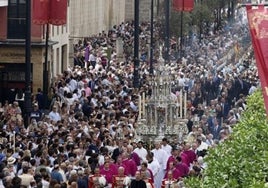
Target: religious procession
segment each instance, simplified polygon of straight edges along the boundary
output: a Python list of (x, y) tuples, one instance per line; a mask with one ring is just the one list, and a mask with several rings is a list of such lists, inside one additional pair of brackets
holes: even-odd
[[(235, 22), (231, 23), (226, 22), (218, 32), (208, 32), (200, 41), (194, 34), (185, 45), (184, 57), (178, 57), (177, 49), (170, 46), (170, 58), (167, 63), (165, 52), (164, 41), (160, 36), (161, 30), (160, 25), (155, 27), (157, 42), (155, 49), (155, 60), (149, 64), (149, 53), (146, 45), (150, 38), (150, 22), (145, 22), (140, 25), (140, 49), (139, 88), (133, 87), (134, 72), (135, 68), (133, 64), (134, 22), (124, 22), (98, 34), (84, 38), (76, 43), (73, 48), (74, 52), (73, 65), (53, 78), (53, 82), (49, 88), (47, 104), (45, 104), (44, 93), (40, 87), (31, 97), (32, 103), (32, 110), (30, 114), (30, 124), (26, 127), (24, 123), (23, 114), (24, 93), (20, 91), (0, 105), (1, 134), (0, 161), (0, 188), (153, 188), (186, 188), (184, 180), (190, 177), (202, 177), (202, 173), (207, 167), (205, 160), (209, 150), (215, 148), (229, 138), (236, 123), (241, 122), (241, 116), (247, 107), (246, 98), (260, 87), (260, 82), (252, 45), (250, 41), (250, 35), (247, 18), (247, 12), (241, 10), (236, 12)], [(151, 66), (155, 67), (151, 73)]]

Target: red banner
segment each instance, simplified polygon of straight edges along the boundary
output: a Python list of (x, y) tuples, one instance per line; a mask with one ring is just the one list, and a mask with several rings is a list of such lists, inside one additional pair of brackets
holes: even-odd
[(33, 23), (37, 24), (41, 24), (41, 25), (49, 23), (53, 25), (62, 25), (66, 24), (67, 20), (67, 0), (33, 0)]
[(254, 50), (255, 57), (258, 70), (258, 73), (261, 83), (265, 106), (266, 110), (266, 114), (268, 115), (268, 73), (267, 75), (268, 69), (268, 12), (264, 7), (264, 5), (259, 5), (258, 8), (251, 8), (253, 7), (249, 5), (246, 7), (247, 11), (248, 23), (249, 23), (250, 31), (251, 35), (252, 43)]
[(51, 0), (50, 3), (50, 14), (49, 23), (53, 25), (62, 25), (66, 24), (67, 20), (67, 0)]
[(40, 25), (47, 24), (49, 19), (49, 12), (50, 0), (33, 0), (33, 23), (36, 24)]
[(194, 6), (194, 0), (173, 0), (173, 9), (176, 11), (184, 11), (189, 12), (193, 10)]

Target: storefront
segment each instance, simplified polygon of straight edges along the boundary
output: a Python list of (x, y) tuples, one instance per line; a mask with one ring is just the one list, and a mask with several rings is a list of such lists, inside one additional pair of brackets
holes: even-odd
[[(0, 102), (3, 102), (8, 99), (11, 103), (15, 99), (15, 95), (18, 89), (25, 90), (25, 73), (26, 69), (25, 58), (25, 49), (23, 45), (11, 45), (7, 44), (3, 45), (0, 44), (0, 98)], [(31, 83), (32, 93), (36, 93), (38, 88), (43, 88), (43, 65), (44, 59), (43, 55), (44, 47), (41, 45), (32, 46), (31, 55)]]

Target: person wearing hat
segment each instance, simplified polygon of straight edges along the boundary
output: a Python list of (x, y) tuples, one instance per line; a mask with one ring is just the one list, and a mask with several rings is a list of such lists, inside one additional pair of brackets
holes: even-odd
[(10, 156), (7, 160), (7, 165), (15, 165), (13, 164), (17, 161), (16, 160), (15, 158), (11, 156), (11, 158)]
[(12, 157), (8, 157), (7, 160), (7, 166), (9, 173), (9, 174), (11, 177), (15, 177), (15, 176), (17, 172), (16, 161), (17, 163), (16, 159), (17, 158), (15, 158), (11, 156)]

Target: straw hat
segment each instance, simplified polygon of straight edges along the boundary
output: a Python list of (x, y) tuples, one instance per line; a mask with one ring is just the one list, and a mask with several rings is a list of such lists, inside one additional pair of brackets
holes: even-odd
[(16, 161), (17, 160), (13, 157), (9, 157), (7, 160), (7, 164), (10, 165), (14, 164)]

